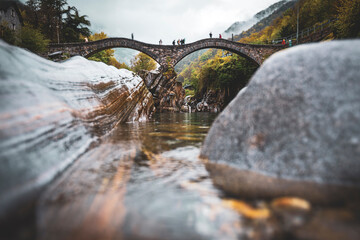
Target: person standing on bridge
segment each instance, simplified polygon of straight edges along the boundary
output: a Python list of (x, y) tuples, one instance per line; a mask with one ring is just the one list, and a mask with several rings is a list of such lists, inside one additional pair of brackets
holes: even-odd
[(174, 39), (172, 43), (173, 45), (174, 47), (175, 45), (175, 41)]
[(222, 35), (220, 33), (219, 36), (220, 40), (222, 37)]
[(212, 38), (212, 32), (209, 33), (210, 38)]
[(162, 40), (160, 38), (159, 45), (162, 45)]
[(134, 40), (134, 36), (132, 32), (131, 37), (131, 39)]

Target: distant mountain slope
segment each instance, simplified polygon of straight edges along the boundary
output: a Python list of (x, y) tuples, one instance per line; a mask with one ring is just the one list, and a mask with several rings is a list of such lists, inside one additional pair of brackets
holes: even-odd
[(294, 6), (297, 0), (282, 0), (272, 5), (266, 9), (259, 12), (250, 19), (246, 21), (236, 22), (230, 26), (226, 31), (225, 29), (224, 35), (226, 38), (231, 37), (231, 34), (234, 34), (234, 40), (237, 41), (243, 37), (249, 36), (251, 33), (260, 31), (270, 24), (273, 20), (280, 16), (285, 11), (290, 8)]
[(207, 51), (207, 49), (203, 49), (192, 53), (188, 55), (179, 62), (175, 67), (175, 71), (179, 73), (181, 72), (188, 66), (193, 62), (195, 61), (202, 55)]
[(114, 57), (120, 62), (122, 62), (129, 66), (131, 66), (131, 62), (139, 52), (135, 50), (126, 48), (115, 48)]

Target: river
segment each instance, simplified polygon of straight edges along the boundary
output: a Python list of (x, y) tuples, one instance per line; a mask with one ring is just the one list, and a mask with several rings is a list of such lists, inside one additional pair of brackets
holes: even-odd
[(208, 113), (163, 113), (155, 115), (151, 121), (140, 123), (128, 123), (120, 125), (94, 147), (85, 154), (58, 179), (52, 185), (43, 196), (38, 207), (38, 231), (40, 239), (195, 239), (235, 239), (241, 229), (233, 226), (240, 226), (239, 214), (221, 204), (223, 195), (219, 190), (214, 187), (202, 161), (198, 157), (201, 143), (216, 115)]

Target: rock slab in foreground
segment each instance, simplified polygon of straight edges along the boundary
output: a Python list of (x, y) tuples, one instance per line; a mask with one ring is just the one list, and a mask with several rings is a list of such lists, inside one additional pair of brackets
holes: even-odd
[(316, 202), (331, 202), (359, 198), (360, 180), (360, 41), (352, 40), (304, 45), (277, 53), (267, 60), (254, 76), (245, 90), (241, 92), (218, 117), (211, 128), (202, 148), (201, 155), (209, 160), (207, 166), (212, 175), (214, 182), (228, 192), (249, 197), (269, 197), (285, 195), (293, 195), (307, 198)]
[(101, 63), (87, 60), (81, 57), (74, 57), (62, 63), (55, 63), (44, 59), (22, 49), (11, 46), (0, 40), (0, 224), (9, 222), (7, 216), (16, 211), (21, 211), (20, 207), (27, 208), (41, 188), (85, 152), (98, 138), (112, 130), (118, 124), (128, 121), (139, 121), (147, 119), (154, 110), (153, 100), (151, 94), (147, 89), (141, 78), (124, 69), (119, 70)]

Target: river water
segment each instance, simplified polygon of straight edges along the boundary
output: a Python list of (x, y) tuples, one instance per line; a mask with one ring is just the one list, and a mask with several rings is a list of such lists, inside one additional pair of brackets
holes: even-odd
[(128, 123), (120, 125), (83, 156), (58, 179), (51, 186), (43, 196), (38, 207), (38, 223), (37, 230), (40, 239), (180, 239), (236, 239), (239, 233), (241, 224), (238, 213), (222, 204), (223, 193), (214, 187), (202, 160), (198, 158), (201, 144), (210, 126), (216, 115), (208, 113), (163, 113), (155, 115), (151, 121), (140, 123)]
[(306, 200), (288, 197), (275, 199), (244, 199), (228, 196), (214, 185), (205, 167), (206, 163), (198, 157), (202, 142), (216, 115), (209, 113), (163, 113), (154, 115), (151, 121), (120, 124), (108, 134), (104, 136), (49, 185), (37, 202), (35, 218), (30, 220), (33, 225), (33, 237), (20, 239), (88, 239), (243, 239), (357, 239), (359, 232), (358, 206), (331, 206), (327, 207), (313, 206)]

